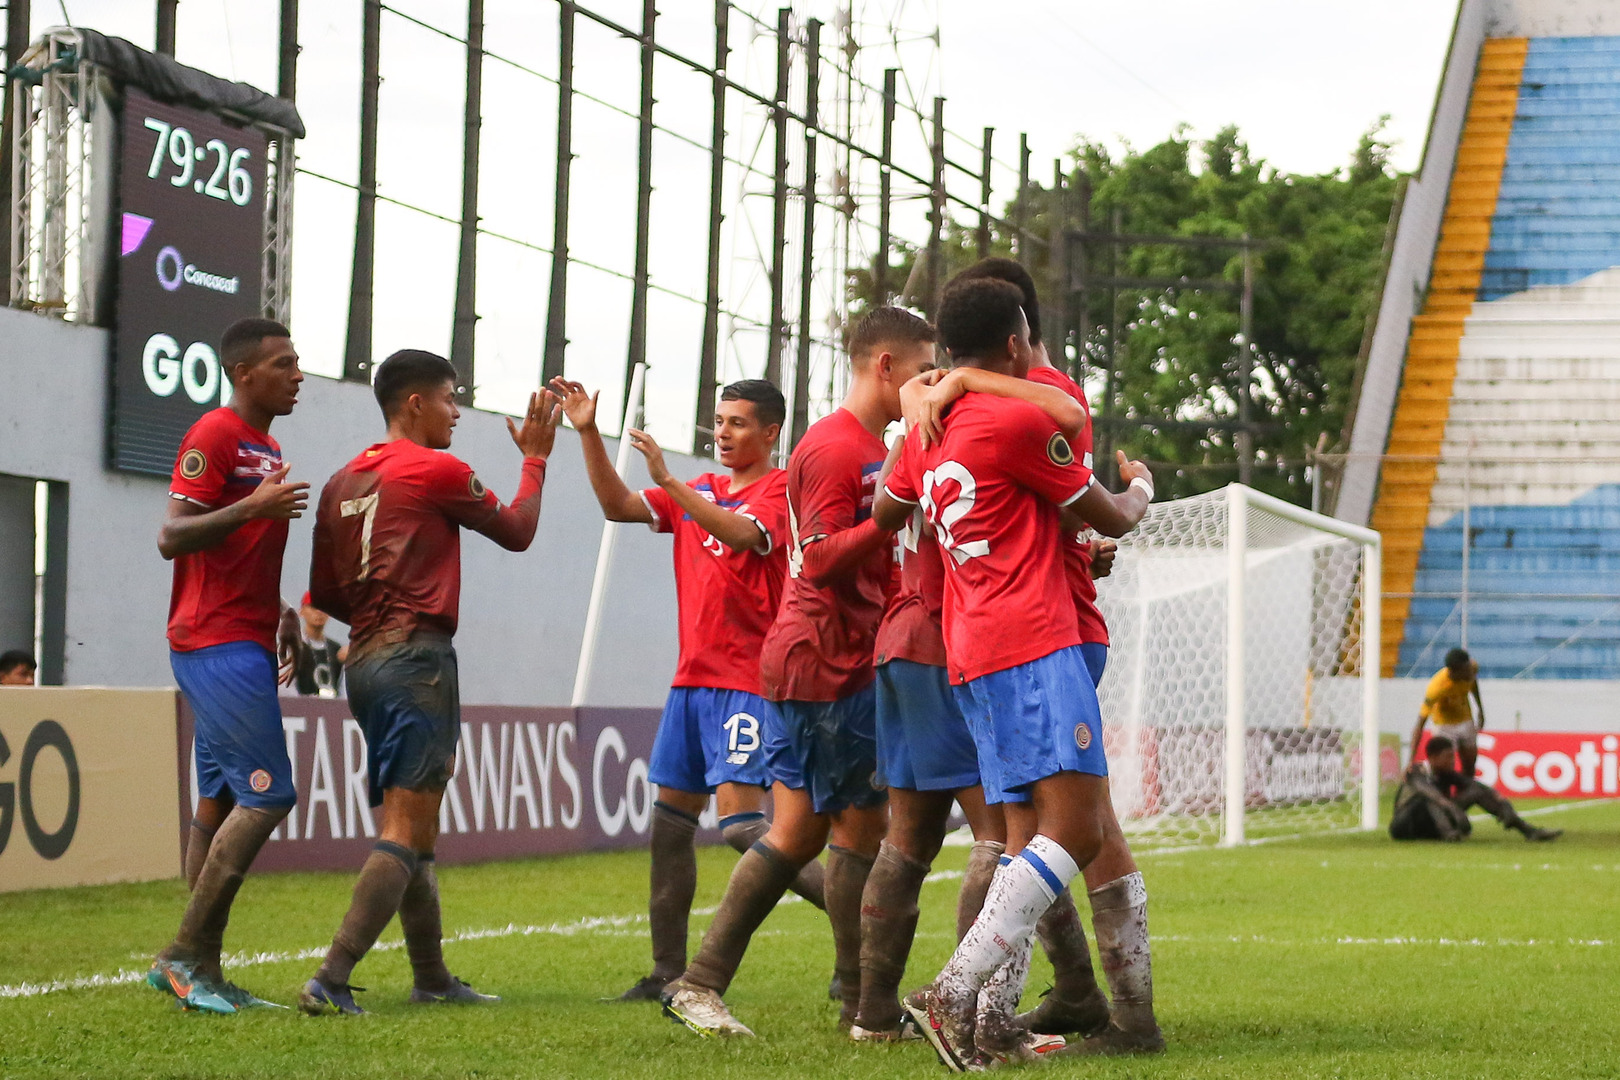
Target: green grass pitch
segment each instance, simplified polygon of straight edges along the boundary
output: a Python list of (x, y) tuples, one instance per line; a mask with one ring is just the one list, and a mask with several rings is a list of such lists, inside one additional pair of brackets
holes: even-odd
[[(85, 987), (88, 977), (139, 971), (171, 931), (184, 903), (184, 886), (174, 882), (0, 896), (0, 1076), (489, 1077), (885, 1078), (937, 1075), (941, 1069), (925, 1045), (853, 1047), (835, 1030), (836, 1007), (825, 998), (833, 951), (824, 916), (803, 902), (781, 907), (756, 939), (728, 999), (759, 1039), (722, 1042), (699, 1039), (661, 1018), (656, 1006), (603, 1003), (646, 971), (645, 854), (625, 853), (445, 869), (443, 887), (450, 967), (480, 988), (505, 995), (504, 1005), (478, 1010), (408, 1006), (409, 971), (394, 927), (356, 973), (370, 1016), (350, 1020), (265, 1011), (229, 1018), (182, 1014), (171, 1000), (130, 981)], [(1620, 802), (1565, 807), (1536, 820), (1569, 830), (1560, 842), (1533, 846), (1479, 818), (1474, 839), (1462, 845), (1394, 845), (1380, 834), (1322, 835), (1234, 849), (1204, 849), (1146, 855), (1158, 1009), (1170, 1050), (1155, 1060), (1073, 1061), (1039, 1068), (1044, 1074), (1110, 1077), (1490, 1077), (1614, 1077), (1616, 1016), (1620, 1013)], [(291, 1003), (348, 903), (349, 875), (309, 874), (249, 878), (227, 937), (237, 980), (266, 997)], [(956, 882), (948, 878), (925, 885), (922, 919), (908, 983), (928, 980), (949, 953)], [(716, 904), (735, 856), (726, 848), (701, 852), (698, 905)], [(960, 870), (966, 849), (952, 846), (935, 869)], [(1047, 985), (1048, 971), (1037, 960), (1026, 1004)], [(76, 983), (43, 994), (23, 984)]]

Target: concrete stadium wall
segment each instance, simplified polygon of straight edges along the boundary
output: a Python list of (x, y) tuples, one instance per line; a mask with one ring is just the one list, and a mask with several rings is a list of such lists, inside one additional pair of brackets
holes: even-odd
[(1536, 37), (1595, 36), (1615, 33), (1620, 23), (1620, 14), (1612, 0), (1492, 0), (1487, 32), (1494, 37)]
[[(160, 478), (113, 472), (104, 466), (108, 333), (0, 308), (0, 364), (9, 388), (0, 398), (0, 472), (69, 484), (66, 681), (74, 685), (172, 686), (164, 635), (171, 577), (154, 544), (165, 506), (166, 483)], [(549, 466), (538, 538), (527, 553), (509, 554), (476, 534), (465, 535), (459, 650), (464, 700), (472, 704), (567, 705), (570, 699), (603, 521), (584, 474), (577, 436), (564, 429)], [(606, 706), (659, 706), (677, 659), (677, 629), (669, 541), (639, 526), (624, 526), (618, 543), (588, 703)], [(310, 376), (294, 414), (278, 421), (273, 431), (296, 478), (311, 482), (316, 491), (334, 471), (383, 432), (370, 387)], [(498, 494), (510, 495), (517, 485), (519, 459), (501, 416), (469, 410), (459, 424), (454, 448)], [(306, 590), (312, 514), (293, 524), (283, 575), (283, 594), (293, 603)], [(685, 455), (668, 454), (674, 473), (694, 477), (710, 464)], [(318, 342), (301, 342), (306, 353), (321, 347)], [(647, 482), (638, 470), (631, 483)]]

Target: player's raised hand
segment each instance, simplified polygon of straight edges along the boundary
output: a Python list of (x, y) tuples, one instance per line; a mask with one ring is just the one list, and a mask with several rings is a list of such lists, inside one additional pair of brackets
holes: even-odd
[(626, 430), (626, 435), (631, 441), (633, 447), (645, 457), (650, 479), (656, 484), (663, 485), (671, 476), (664, 459), (662, 450), (653, 438), (645, 432), (632, 428)]
[(309, 484), (304, 482), (284, 483), (290, 469), (290, 464), (284, 464), (264, 477), (252, 493), (240, 500), (248, 517), (287, 520), (299, 518), (307, 506)]
[(1140, 461), (1129, 459), (1123, 450), (1116, 452), (1120, 479), (1127, 484), (1139, 479), (1143, 480), (1147, 486), (1150, 493), (1150, 502), (1153, 485), (1153, 477), (1150, 469)]
[(900, 393), (902, 413), (908, 428), (917, 428), (923, 449), (938, 440), (942, 434), (941, 413), (963, 393), (958, 380), (947, 379), (948, 373), (935, 368), (910, 380), (901, 387)]
[(548, 385), (551, 392), (561, 401), (563, 411), (572, 426), (578, 431), (595, 429), (597, 406), (600, 393), (590, 394), (581, 383), (558, 377), (553, 378)]
[(556, 431), (561, 421), (563, 410), (558, 398), (550, 389), (531, 394), (529, 404), (521, 428), (508, 416), (506, 423), (514, 443), (526, 457), (546, 459), (553, 449)]

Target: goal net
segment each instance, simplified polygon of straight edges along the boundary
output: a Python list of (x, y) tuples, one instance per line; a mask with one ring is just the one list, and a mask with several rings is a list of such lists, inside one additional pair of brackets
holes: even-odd
[(1121, 541), (1112, 574), (1099, 582), (1099, 600), (1112, 636), (1108, 667), (1099, 691), (1116, 813), (1133, 841), (1170, 844), (1225, 843), (1310, 830), (1375, 827), (1377, 818), (1378, 535), (1234, 484), (1221, 491), (1152, 506), (1137, 531)]

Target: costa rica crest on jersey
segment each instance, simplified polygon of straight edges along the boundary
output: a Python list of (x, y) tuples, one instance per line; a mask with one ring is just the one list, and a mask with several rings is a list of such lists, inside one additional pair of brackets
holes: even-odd
[(181, 458), (179, 469), (181, 477), (190, 480), (194, 480), (202, 476), (207, 468), (207, 458), (201, 450), (194, 448), (187, 451)]
[(1075, 459), (1072, 447), (1064, 435), (1060, 432), (1054, 432), (1047, 443), (1046, 451), (1050, 461), (1054, 464), (1060, 466), (1066, 466), (1072, 464)]
[(469, 492), (474, 499), (483, 499), (487, 490), (475, 473), (469, 476), (468, 486)]

